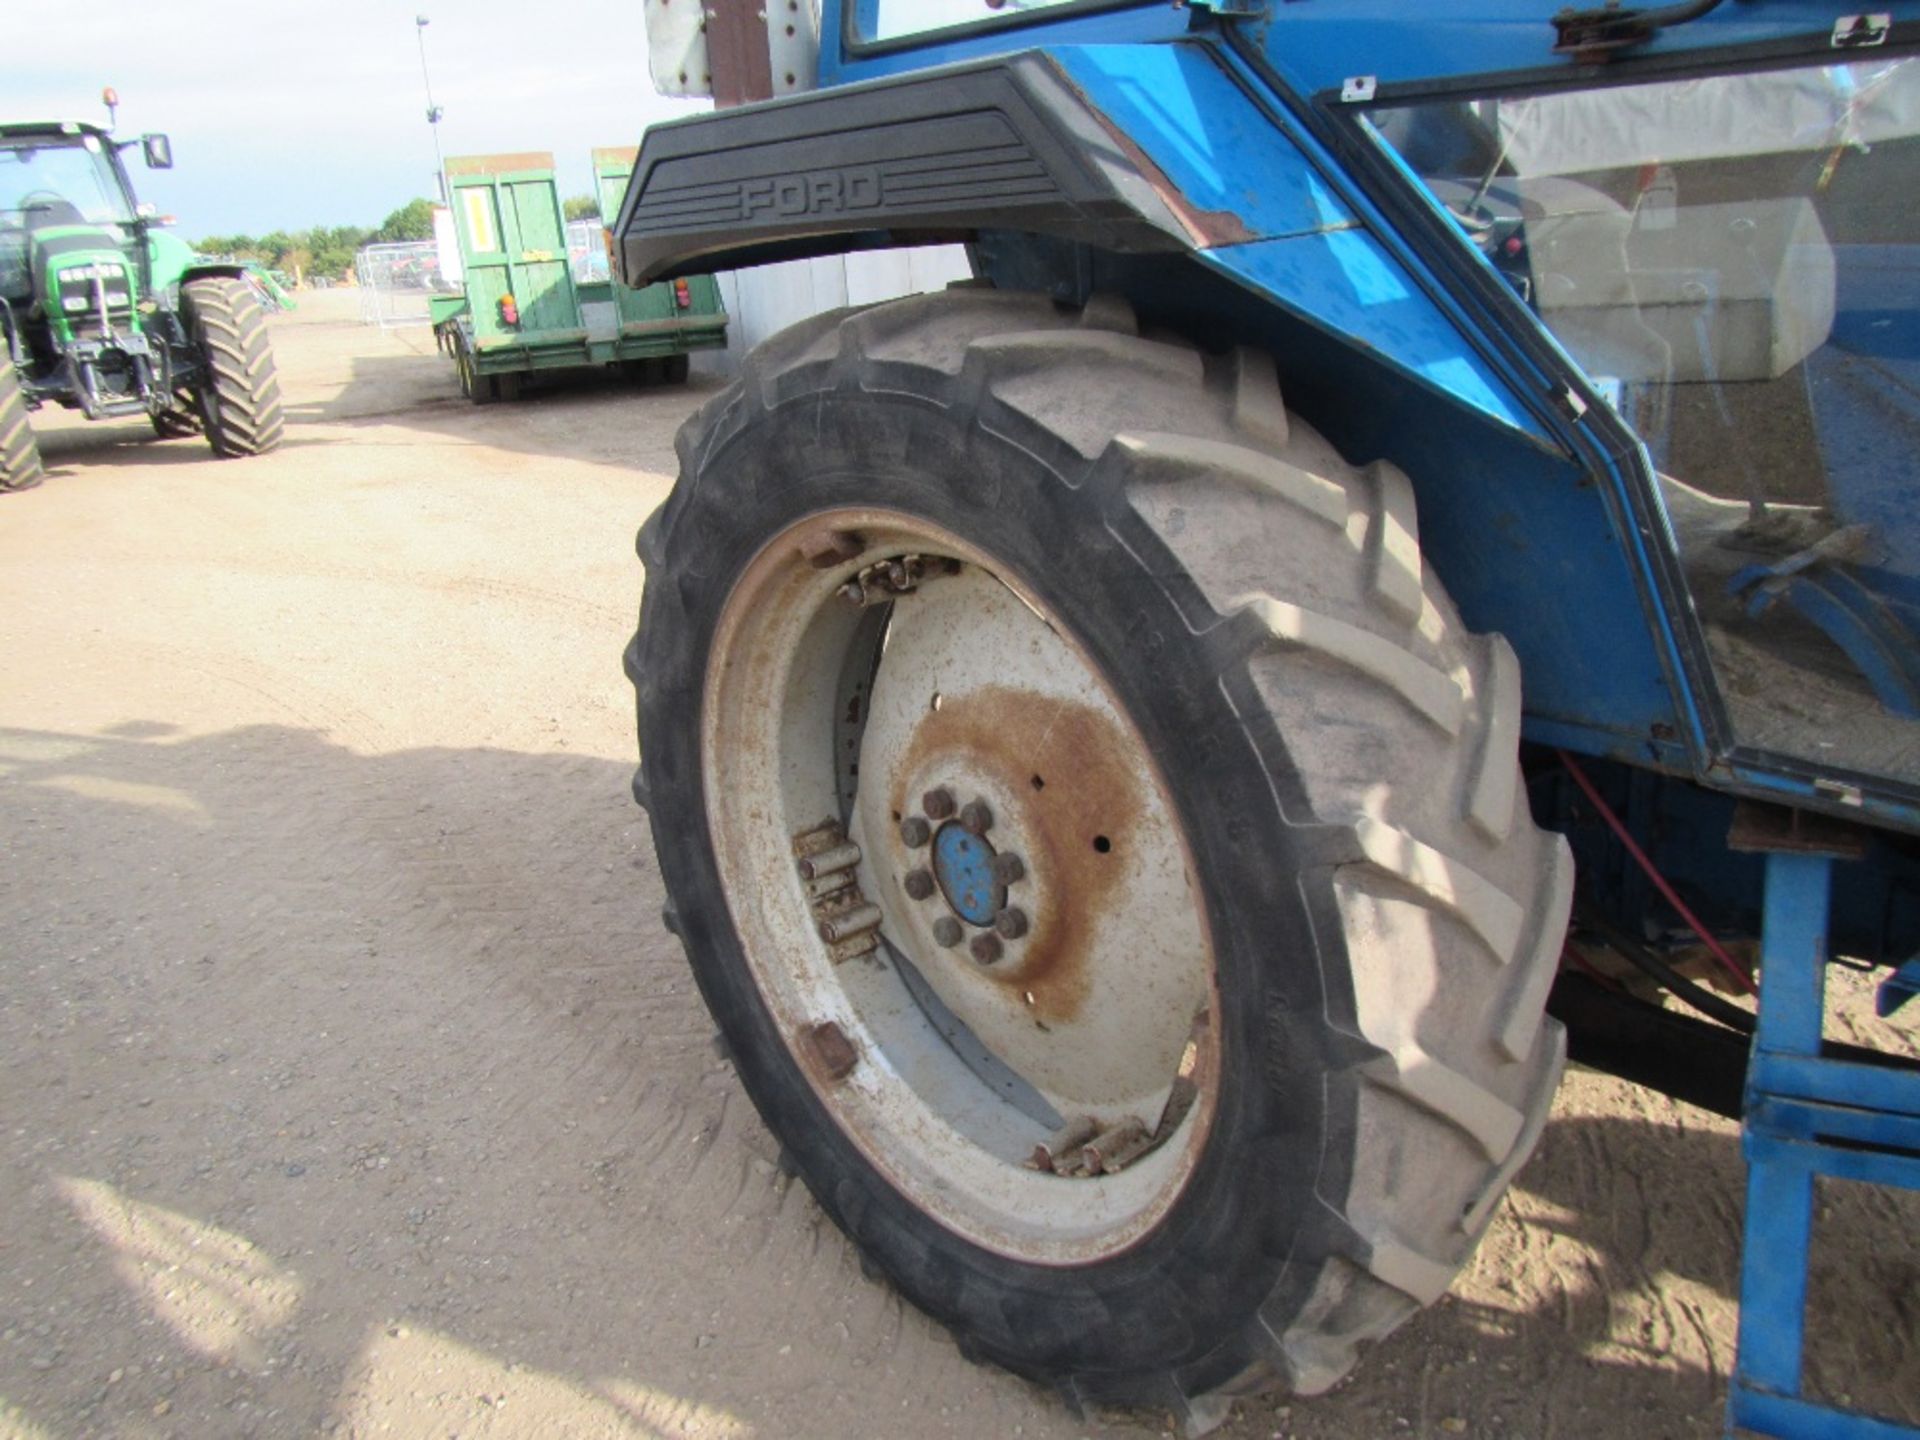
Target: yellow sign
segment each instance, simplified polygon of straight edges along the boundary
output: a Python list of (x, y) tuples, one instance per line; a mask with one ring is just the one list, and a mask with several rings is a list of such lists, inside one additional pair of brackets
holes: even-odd
[(477, 253), (497, 252), (501, 248), (496, 233), (491, 193), (489, 187), (471, 186), (461, 190), (465, 220), (471, 249)]

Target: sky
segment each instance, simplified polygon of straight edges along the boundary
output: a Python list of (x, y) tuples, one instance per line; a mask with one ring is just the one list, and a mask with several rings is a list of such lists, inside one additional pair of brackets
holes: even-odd
[(434, 195), (435, 155), (418, 39), (422, 36), (445, 155), (546, 149), (555, 155), (563, 196), (591, 192), (589, 152), (595, 146), (637, 144), (647, 124), (706, 108), (706, 102), (663, 98), (652, 91), (640, 0), (415, 0), (332, 0), (295, 6), (272, 0), (241, 7), (228, 0), (90, 0), (78, 29), (72, 7), (39, 1), (9, 7), (9, 73), (0, 88), (0, 119), (80, 119), (104, 124), (101, 87), (113, 85), (120, 96), (118, 139), (161, 130), (172, 139), (174, 169), (147, 171), (134, 148), (125, 155), (138, 195), (175, 219), (184, 238), (344, 224), (373, 226), (413, 197)]

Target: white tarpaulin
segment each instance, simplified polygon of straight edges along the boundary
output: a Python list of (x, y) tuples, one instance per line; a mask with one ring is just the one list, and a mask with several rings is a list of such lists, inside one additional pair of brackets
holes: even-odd
[(1482, 103), (1489, 109), (1507, 161), (1519, 176), (1568, 175), (1622, 167), (1857, 146), (1920, 134), (1920, 64), (1911, 58), (1797, 70), (1693, 79)]

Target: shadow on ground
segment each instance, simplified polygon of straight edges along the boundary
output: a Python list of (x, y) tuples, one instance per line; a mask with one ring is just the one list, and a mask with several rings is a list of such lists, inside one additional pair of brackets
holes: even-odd
[(477, 407), (459, 394), (452, 360), (430, 354), (352, 356), (350, 379), (328, 397), (288, 405), (288, 417), (296, 425), (348, 425), (393, 424), (536, 456), (557, 456), (622, 465), (670, 475), (677, 469), (671, 440), (682, 419), (725, 384), (716, 377), (696, 374), (684, 385), (641, 384), (605, 368), (562, 371), (536, 377), (521, 398)]
[[(66, 427), (37, 433), (48, 479), (74, 479), (82, 475), (82, 467), (160, 467), (209, 462), (217, 459), (205, 439), (199, 436), (161, 440), (144, 419), (96, 422), (81, 428)], [(289, 450), (335, 443), (324, 438), (295, 435), (284, 439), (280, 448)], [(231, 462), (241, 466), (248, 462), (242, 457)]]
[[(776, 1167), (777, 1151), (709, 1045), (710, 1027), (676, 947), (658, 928), (659, 878), (625, 764), (592, 757), (446, 748), (361, 756), (308, 730), (263, 726), (188, 737), (155, 720), (94, 737), (0, 730), (0, 811), (7, 815), (0, 1033), (0, 1314), (0, 1416), (29, 1437), (341, 1433), (682, 1435), (1081, 1434), (1085, 1429), (1041, 1391), (963, 1362), (942, 1334), (861, 1275), (845, 1244)], [(1226, 1435), (1686, 1436), (1715, 1434), (1728, 1351), (1740, 1170), (1735, 1138), (1662, 1105), (1635, 1115), (1582, 1115), (1563, 1106), (1458, 1297), (1413, 1322), (1343, 1391), (1314, 1403), (1248, 1402)], [(1911, 1257), (1888, 1249), (1879, 1268), (1818, 1316), (1843, 1383), (1874, 1369), (1911, 1405), (1915, 1340), (1875, 1306), (1913, 1280)], [(1838, 1196), (1832, 1223), (1854, 1240), (1902, 1218), (1873, 1197)]]

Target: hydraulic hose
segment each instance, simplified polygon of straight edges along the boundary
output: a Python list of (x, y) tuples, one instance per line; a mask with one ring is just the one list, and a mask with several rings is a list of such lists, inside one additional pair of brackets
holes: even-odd
[(1695, 1010), (1743, 1034), (1751, 1034), (1756, 1022), (1752, 1013), (1715, 995), (1676, 971), (1650, 949), (1607, 920), (1592, 914), (1585, 914), (1580, 921), (1637, 968), (1658, 982)]

